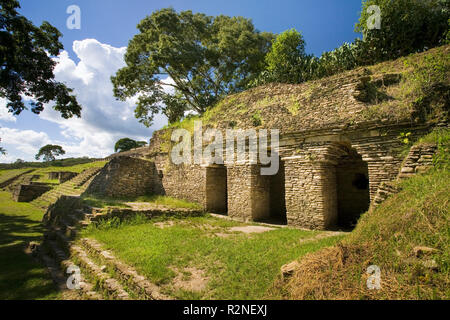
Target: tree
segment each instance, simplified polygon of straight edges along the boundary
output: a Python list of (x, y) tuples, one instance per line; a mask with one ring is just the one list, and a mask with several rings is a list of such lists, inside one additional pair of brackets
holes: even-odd
[(128, 138), (124, 138), (119, 140), (118, 140), (115, 145), (115, 152), (122, 152), (129, 151), (129, 150), (145, 146), (147, 143), (144, 141), (136, 141), (132, 139)]
[(36, 154), (35, 159), (38, 160), (42, 157), (45, 162), (54, 161), (56, 156), (64, 155), (66, 153), (61, 146), (57, 145), (46, 145), (39, 150), (38, 154)]
[(61, 33), (46, 21), (39, 27), (34, 26), (32, 22), (19, 14), (16, 9), (20, 7), (18, 0), (0, 0), (0, 97), (8, 99), (7, 109), (15, 115), (19, 115), (26, 107), (21, 96), (26, 96), (33, 100), (31, 104), (31, 111), (38, 114), (44, 110), (44, 104), (54, 100), (56, 104), (52, 107), (61, 114), (62, 118), (80, 117), (81, 107), (78, 103), (75, 96), (70, 94), (74, 91), (62, 83), (55, 81), (53, 72), (56, 62), (51, 58), (58, 55), (63, 46), (59, 41)]
[(188, 11), (178, 13), (173, 9), (162, 9), (143, 19), (138, 26), (140, 32), (130, 42), (125, 56), (126, 66), (118, 71), (112, 79), (114, 87), (114, 95), (120, 100), (139, 96), (135, 115), (146, 127), (151, 125), (155, 114), (161, 112), (167, 116), (171, 122), (176, 121), (183, 117), (186, 111), (193, 111), (199, 114), (203, 113), (220, 99), (228, 94), (244, 90), (246, 86), (264, 67), (264, 57), (270, 47), (273, 36), (268, 33), (261, 33), (255, 29), (251, 21), (242, 17), (234, 17), (222, 16), (212, 17)]
[[(356, 25), (355, 30), (362, 33), (364, 43), (368, 46), (369, 50), (366, 54), (372, 59), (371, 63), (392, 59), (412, 53), (422, 51), (444, 43), (448, 27), (448, 22), (450, 11), (450, 0), (364, 0), (362, 6), (361, 17)], [(368, 27), (367, 23), (374, 13), (367, 10), (371, 5), (376, 5), (380, 8), (381, 18), (381, 29), (372, 29)]]
[(313, 74), (313, 69), (318, 59), (305, 53), (305, 42), (301, 33), (294, 29), (290, 29), (278, 35), (273, 41), (272, 46), (265, 58), (265, 70), (255, 79), (251, 82), (249, 86), (256, 86), (271, 82), (288, 83), (299, 83), (310, 80)]
[(267, 65), (266, 69), (277, 82), (290, 83), (299, 83), (304, 81), (304, 77), (302, 69), (307, 58), (305, 51), (305, 42), (300, 32), (294, 29), (290, 29), (278, 35), (273, 42), (272, 47), (265, 59)]

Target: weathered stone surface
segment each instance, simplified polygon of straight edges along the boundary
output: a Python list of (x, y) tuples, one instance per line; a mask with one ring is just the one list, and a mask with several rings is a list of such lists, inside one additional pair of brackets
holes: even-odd
[[(379, 188), (384, 184), (396, 179), (398, 175), (405, 177), (425, 170), (432, 161), (432, 156), (436, 149), (431, 145), (413, 148), (406, 162), (402, 154), (404, 147), (399, 137), (403, 131), (411, 132), (410, 136), (413, 140), (429, 131), (429, 127), (425, 126), (398, 125), (374, 126), (363, 129), (312, 130), (308, 132), (286, 133), (281, 136), (280, 147), (276, 151), (282, 160), (278, 176), (262, 176), (260, 173), (261, 165), (248, 162), (238, 163), (224, 157), (224, 165), (216, 166), (186, 165), (172, 165), (169, 153), (159, 152), (163, 138), (156, 134), (149, 145), (165, 195), (197, 202), (203, 205), (206, 210), (218, 213), (226, 213), (231, 217), (246, 221), (278, 219), (286, 221), (290, 225), (312, 229), (325, 229), (332, 228), (339, 223), (354, 224), (361, 213), (367, 210), (371, 202), (380, 203), (393, 191), (394, 187)], [(404, 168), (410, 168), (401, 173), (402, 163)]]
[(282, 266), (281, 269), (281, 273), (283, 278), (288, 278), (292, 276), (296, 269), (297, 270), (299, 268), (300, 264), (298, 261), (294, 261), (290, 263)]
[(94, 179), (86, 191), (87, 194), (97, 194), (112, 197), (132, 197), (150, 194), (164, 194), (159, 175), (154, 162), (135, 158), (125, 157), (114, 157), (100, 172)]
[(436, 252), (437, 250), (433, 248), (422, 246), (417, 246), (413, 248), (414, 253), (416, 257), (420, 257), (422, 256), (431, 254)]

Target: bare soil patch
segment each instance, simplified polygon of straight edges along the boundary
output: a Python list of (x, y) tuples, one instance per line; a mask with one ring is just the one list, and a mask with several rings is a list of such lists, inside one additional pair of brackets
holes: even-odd
[(185, 268), (181, 273), (176, 269), (177, 275), (173, 280), (172, 284), (173, 284), (174, 288), (192, 292), (200, 292), (206, 289), (209, 279), (205, 274), (205, 271), (198, 269), (194, 267)]
[(268, 227), (260, 226), (240, 226), (238, 227), (234, 227), (229, 229), (230, 232), (241, 232), (247, 234), (258, 233), (262, 233), (274, 230), (276, 230), (277, 229)]

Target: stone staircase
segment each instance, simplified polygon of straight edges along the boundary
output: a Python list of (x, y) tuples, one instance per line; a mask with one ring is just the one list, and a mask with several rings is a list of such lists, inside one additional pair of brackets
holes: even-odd
[(42, 209), (47, 210), (49, 206), (57, 201), (62, 195), (77, 196), (81, 195), (87, 188), (95, 176), (101, 170), (100, 166), (95, 168), (90, 168), (86, 170), (79, 174), (75, 177), (47, 192), (30, 203)]
[(381, 183), (373, 200), (371, 206), (371, 210), (378, 206), (390, 196), (399, 192), (401, 189), (398, 185), (399, 181), (409, 178), (419, 173), (425, 172), (433, 166), (433, 158), (438, 150), (437, 146), (434, 144), (422, 144), (411, 147), (409, 152), (403, 163), (399, 173), (395, 181)]
[[(102, 248), (101, 244), (90, 238), (77, 239), (77, 235), (80, 229), (105, 217), (105, 213), (100, 209), (86, 207), (82, 209), (76, 209), (72, 212), (67, 212), (48, 224), (49, 229), (44, 235), (44, 239), (38, 250), (40, 259), (49, 270), (57, 284), (65, 291), (71, 291), (70, 299), (74, 299), (74, 291), (77, 298), (82, 299), (131, 300), (169, 300), (169, 297), (161, 293), (159, 287), (150, 282), (132, 267), (120, 261), (110, 252)], [(66, 284), (67, 279), (70, 275), (65, 272), (71, 266), (75, 266), (81, 269), (80, 290), (68, 290)]]

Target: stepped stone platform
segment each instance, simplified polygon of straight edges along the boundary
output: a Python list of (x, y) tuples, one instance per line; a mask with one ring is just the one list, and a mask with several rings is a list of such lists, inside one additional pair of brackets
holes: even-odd
[(379, 187), (371, 205), (371, 210), (372, 210), (386, 200), (390, 196), (399, 192), (401, 189), (397, 183), (413, 176), (428, 171), (433, 165), (433, 159), (439, 150), (435, 144), (421, 144), (412, 147), (404, 161), (396, 180), (389, 182), (383, 182)]
[[(161, 292), (161, 288), (149, 281), (132, 267), (121, 261), (94, 239), (86, 238), (79, 239), (78, 235), (80, 230), (94, 223), (115, 217), (126, 218), (136, 214), (144, 214), (150, 218), (162, 215), (194, 215), (204, 213), (199, 209), (175, 209), (147, 203), (129, 203), (132, 208), (95, 208), (84, 205), (80, 197), (63, 195), (53, 204), (49, 207), (43, 221), (47, 228), (42, 242), (37, 250), (38, 255), (43, 263), (49, 270), (54, 280), (65, 293), (68, 299), (125, 300), (135, 299), (140, 300), (170, 300), (171, 298)], [(66, 282), (69, 275), (65, 271), (71, 266), (77, 266), (81, 269), (80, 290), (67, 290)]]
[(30, 203), (42, 209), (47, 210), (51, 204), (55, 203), (61, 196), (65, 195), (74, 196), (78, 196), (82, 194), (87, 188), (92, 180), (95, 176), (102, 168), (89, 168), (73, 178), (44, 194)]

